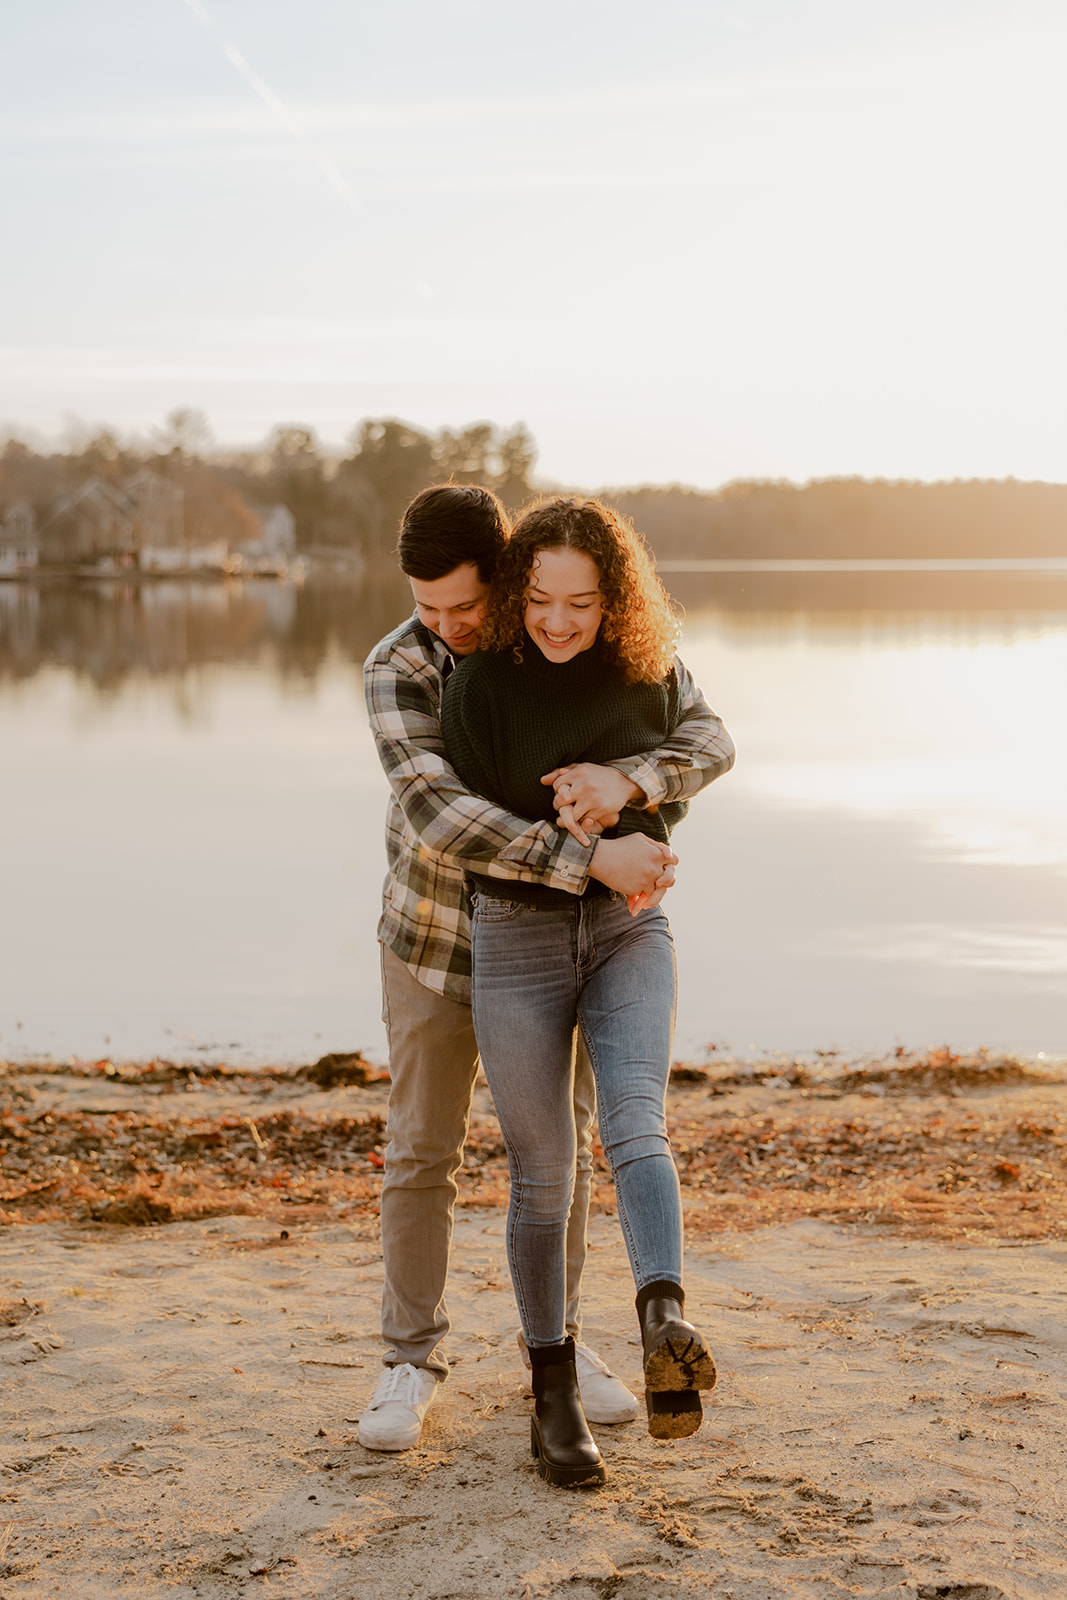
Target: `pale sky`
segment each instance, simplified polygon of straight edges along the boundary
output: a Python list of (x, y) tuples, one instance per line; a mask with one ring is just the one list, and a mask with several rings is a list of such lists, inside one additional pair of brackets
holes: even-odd
[(1067, 246), (1062, 167), (1067, 141), (1067, 10), (1059, 0), (538, 0), (46, 0), (5, 8), (0, 28), (3, 303), (0, 307), (0, 419), (16, 432), (60, 439), (69, 417), (145, 435), (175, 405), (203, 408), (220, 444), (256, 443), (277, 423), (304, 423), (334, 447), (366, 416), (396, 415), (424, 428), (523, 420), (538, 439), (542, 479), (592, 486), (675, 481), (711, 488), (736, 477), (1066, 477)]

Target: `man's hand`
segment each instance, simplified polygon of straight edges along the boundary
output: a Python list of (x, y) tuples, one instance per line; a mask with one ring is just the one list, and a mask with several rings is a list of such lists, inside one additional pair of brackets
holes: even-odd
[(641, 897), (641, 904), (631, 908), (634, 914), (645, 905), (657, 904), (662, 895), (674, 882), (674, 870), (678, 859), (668, 846), (649, 839), (645, 834), (635, 833), (615, 839), (597, 841), (588, 875), (627, 897)]
[(591, 837), (617, 824), (622, 810), (626, 805), (645, 798), (642, 789), (625, 775), (613, 768), (590, 763), (578, 763), (556, 769), (542, 777), (541, 782), (554, 786), (554, 805), (559, 815), (559, 822), (584, 845), (590, 844)]

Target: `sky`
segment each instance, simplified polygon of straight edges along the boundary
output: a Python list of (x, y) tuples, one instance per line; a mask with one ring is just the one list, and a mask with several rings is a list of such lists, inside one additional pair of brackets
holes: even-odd
[(429, 431), (483, 420), (533, 431), (542, 482), (598, 487), (675, 481), (709, 489), (736, 478), (1067, 478), (1062, 375), (1067, 368), (1067, 242), (1061, 164), (1067, 141), (1067, 11), (1058, 0), (545, 0), (300, 0), (44, 0), (5, 8), (0, 26), (3, 295), (0, 299), (0, 432), (60, 442), (100, 423), (143, 438), (176, 406), (202, 408), (220, 445), (254, 445), (279, 424), (307, 425), (333, 450), (367, 417), (396, 416)]

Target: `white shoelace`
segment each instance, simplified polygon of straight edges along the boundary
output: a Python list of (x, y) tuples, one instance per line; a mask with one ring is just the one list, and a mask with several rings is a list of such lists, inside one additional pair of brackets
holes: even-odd
[(404, 1363), (386, 1370), (376, 1389), (372, 1403), (372, 1409), (389, 1402), (397, 1401), (412, 1408), (421, 1403), (422, 1395), (422, 1385), (418, 1370), (410, 1364)]
[(576, 1366), (579, 1370), (586, 1368), (611, 1378), (615, 1376), (605, 1362), (593, 1351), (582, 1343), (575, 1346)]

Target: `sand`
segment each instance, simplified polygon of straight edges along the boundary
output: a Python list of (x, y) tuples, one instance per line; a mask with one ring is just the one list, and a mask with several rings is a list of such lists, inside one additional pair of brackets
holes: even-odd
[[(0, 1455), (0, 1598), (271, 1595), (289, 1600), (463, 1600), (480, 1596), (647, 1600), (703, 1594), (757, 1600), (794, 1596), (1007, 1597), (1066, 1595), (1067, 1238), (1029, 1237), (915, 1235), (916, 1219), (842, 1223), (811, 1215), (752, 1228), (689, 1232), (687, 1271), (691, 1313), (712, 1338), (721, 1373), (701, 1431), (689, 1441), (653, 1442), (641, 1422), (596, 1430), (610, 1478), (600, 1492), (555, 1491), (534, 1475), (500, 1205), (465, 1204), (458, 1213), (451, 1290), (453, 1372), (433, 1405), (418, 1449), (391, 1456), (361, 1449), (354, 1425), (380, 1374), (376, 1325), (383, 1270), (374, 1208), (334, 1202), (133, 1227), (77, 1219), (11, 1223), (0, 1229), (0, 1346), (6, 1423)], [(636, 1390), (641, 1377), (628, 1266), (613, 1215), (592, 1218), (585, 1336)], [(1063, 1085), (1005, 1089), (1015, 1121), (1061, 1118)], [(36, 1090), (58, 1114), (77, 1094), (131, 1099), (129, 1087), (37, 1078)], [(367, 1106), (364, 1090), (339, 1087), (314, 1102), (310, 1115)], [(783, 1123), (783, 1088), (752, 1081), (745, 1116), (773, 1100)], [(974, 1113), (976, 1127), (991, 1111), (990, 1087)], [(958, 1093), (922, 1114), (952, 1112)]]

